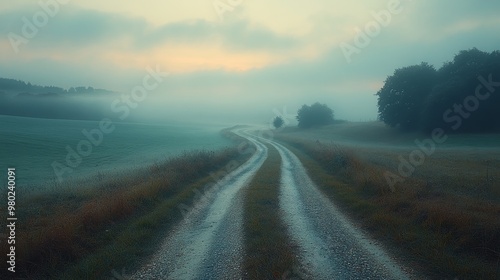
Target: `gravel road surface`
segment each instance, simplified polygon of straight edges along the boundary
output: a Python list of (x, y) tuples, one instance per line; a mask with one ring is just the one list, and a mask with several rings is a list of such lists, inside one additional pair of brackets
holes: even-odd
[(242, 279), (241, 265), (243, 257), (242, 222), (242, 189), (248, 185), (267, 157), (267, 150), (266, 146), (252, 139), (248, 139), (257, 146), (255, 154), (244, 164), (218, 182), (214, 182), (215, 186), (211, 192), (203, 192), (203, 197), (185, 215), (181, 223), (168, 235), (156, 254), (141, 268), (133, 275), (131, 279)]
[(132, 279), (243, 279), (243, 272), (241, 266), (244, 254), (242, 229), (243, 213), (243, 190), (250, 182), (267, 158), (267, 147), (263, 143), (269, 144), (278, 151), (282, 159), (280, 195), (280, 208), (283, 219), (288, 228), (292, 243), (296, 245), (300, 266), (297, 270), (300, 278), (325, 280), (340, 279), (414, 279), (389, 256), (379, 244), (369, 238), (343, 215), (329, 199), (324, 196), (308, 175), (300, 161), (289, 149), (274, 141), (260, 138), (247, 131), (234, 131), (255, 145), (257, 151), (247, 162), (229, 174), (203, 195), (203, 199), (199, 200), (186, 214), (183, 219), (167, 236), (156, 254), (138, 271), (133, 275)]

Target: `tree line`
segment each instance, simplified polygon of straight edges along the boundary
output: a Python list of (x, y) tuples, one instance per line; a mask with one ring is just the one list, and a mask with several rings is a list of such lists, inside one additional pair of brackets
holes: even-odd
[(387, 125), (405, 130), (420, 130), (429, 132), (437, 128), (441, 128), (448, 132), (460, 132), (464, 133), (481, 132), (495, 132), (500, 131), (500, 51), (484, 52), (475, 48), (459, 52), (452, 61), (445, 63), (441, 68), (436, 70), (433, 66), (427, 63), (405, 67), (395, 70), (394, 74), (386, 79), (383, 87), (377, 92), (379, 117)]
[(0, 78), (0, 115), (8, 115), (41, 118), (70, 119), (99, 120), (106, 116), (110, 102), (101, 102), (105, 100), (110, 100), (114, 96), (113, 92), (91, 87), (74, 87), (67, 89), (54, 86), (40, 86), (18, 80)]
[(60, 87), (52, 86), (44, 86), (34, 85), (29, 82), (25, 82), (20, 80), (0, 78), (0, 91), (7, 92), (13, 92), (27, 94), (72, 94), (95, 93), (110, 93), (109, 91), (101, 89), (96, 89), (90, 86), (86, 87), (85, 86), (73, 87), (66, 89)]

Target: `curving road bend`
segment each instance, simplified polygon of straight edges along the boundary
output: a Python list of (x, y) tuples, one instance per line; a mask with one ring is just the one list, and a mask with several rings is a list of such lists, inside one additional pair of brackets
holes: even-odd
[(278, 150), (282, 159), (280, 205), (285, 223), (288, 227), (290, 237), (299, 250), (298, 255), (301, 262), (301, 269), (306, 271), (302, 277), (313, 279), (410, 279), (409, 275), (385, 253), (383, 249), (367, 237), (348, 220), (331, 202), (328, 198), (323, 195), (312, 181), (298, 158), (289, 150), (275, 141), (266, 140), (261, 138)]
[(290, 237), (296, 248), (300, 263), (301, 279), (405, 279), (416, 278), (407, 273), (372, 240), (368, 238), (347, 219), (316, 186), (312, 181), (298, 158), (289, 150), (277, 142), (252, 135), (249, 131), (236, 130), (235, 133), (253, 143), (257, 149), (254, 155), (244, 164), (226, 176), (187, 213), (183, 221), (170, 232), (156, 254), (148, 262), (133, 275), (131, 279), (242, 279), (244, 275), (241, 267), (244, 253), (242, 225), (243, 217), (243, 190), (250, 182), (267, 158), (267, 148), (263, 141), (277, 149), (282, 159), (281, 174), (280, 199), (281, 214), (289, 232)]
[[(131, 279), (242, 279), (241, 265), (244, 253), (242, 239), (242, 189), (248, 185), (267, 157), (267, 147), (254, 139), (247, 139), (256, 146), (256, 153), (244, 164), (223, 178), (210, 193), (205, 193), (202, 199), (185, 216), (182, 222), (168, 235), (158, 251), (147, 264), (142, 267), (133, 275)], [(241, 134), (237, 130), (235, 134)]]

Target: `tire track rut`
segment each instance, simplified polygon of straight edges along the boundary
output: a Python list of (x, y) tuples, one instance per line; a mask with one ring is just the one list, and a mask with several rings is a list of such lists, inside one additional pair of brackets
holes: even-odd
[(289, 229), (289, 234), (299, 249), (298, 254), (303, 268), (306, 272), (303, 278), (318, 279), (410, 279), (409, 275), (373, 240), (369, 239), (364, 233), (353, 225), (326, 196), (324, 196), (308, 175), (300, 160), (289, 150), (277, 142), (263, 139), (277, 149), (282, 158), (280, 203), (283, 218)]
[(243, 252), (242, 235), (242, 203), (241, 190), (248, 184), (267, 158), (267, 148), (259, 142), (252, 139), (247, 139), (255, 144), (256, 152), (248, 161), (222, 179), (214, 190), (207, 194), (187, 213), (182, 221), (171, 232), (166, 238), (158, 251), (147, 264), (142, 267), (133, 275), (132, 279), (241, 279), (242, 275), (241, 269)]

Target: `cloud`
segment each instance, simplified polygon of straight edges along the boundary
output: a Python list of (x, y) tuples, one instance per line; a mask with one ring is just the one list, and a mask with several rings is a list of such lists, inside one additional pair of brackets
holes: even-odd
[[(144, 50), (159, 47), (165, 44), (220, 44), (229, 50), (252, 51), (269, 51), (287, 49), (299, 45), (299, 39), (277, 34), (262, 26), (252, 26), (247, 20), (240, 20), (229, 23), (211, 22), (204, 20), (191, 20), (168, 23), (160, 26), (154, 26), (142, 18), (133, 18), (118, 14), (107, 13), (94, 10), (83, 10), (72, 7), (68, 7), (53, 18), (50, 21), (30, 44), (36, 46), (56, 48), (70, 47), (75, 48), (82, 48), (91, 45), (113, 44), (117, 42), (128, 42), (120, 47), (133, 51)], [(36, 12), (31, 9), (0, 13), (0, 33), (7, 34), (11, 32), (21, 35), (23, 24), (22, 17), (28, 18)]]
[(482, 2), (446, 0), (438, 1), (423, 0), (421, 1), (412, 1), (406, 4), (404, 16), (398, 17), (395, 23), (395, 27), (400, 30), (396, 34), (399, 38), (415, 42), (426, 41), (445, 41), (448, 36), (453, 36), (457, 34), (463, 34), (472, 31), (477, 31), (495, 25), (498, 27), (498, 12), (500, 9), (500, 2), (496, 1), (486, 1)]
[(232, 50), (253, 51), (260, 51), (264, 50), (269, 51), (286, 49), (295, 47), (300, 44), (298, 39), (287, 36), (277, 34), (261, 26), (259, 27), (252, 26), (248, 21), (244, 20), (235, 21), (229, 24), (223, 23), (215, 23), (204, 20), (197, 20), (195, 21), (190, 21), (171, 23), (152, 30), (143, 32), (137, 35), (136, 44), (142, 47), (150, 47), (164, 43), (171, 43), (175, 44), (182, 43), (207, 43), (221, 41), (225, 47)]

